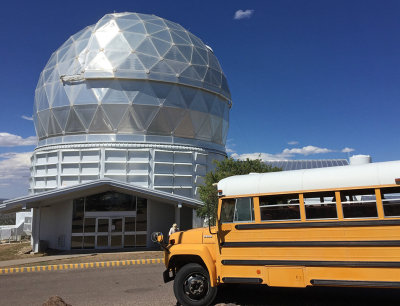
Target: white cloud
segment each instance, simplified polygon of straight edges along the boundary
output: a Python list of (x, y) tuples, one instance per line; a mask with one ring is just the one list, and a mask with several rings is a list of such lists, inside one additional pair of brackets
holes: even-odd
[(14, 152), (0, 154), (0, 186), (13, 186), (20, 183), (26, 185), (29, 180), (30, 174), (30, 158), (32, 154), (31, 152), (18, 153)]
[(346, 147), (340, 151), (344, 153), (349, 153), (355, 151), (355, 149), (347, 147)]
[(29, 121), (33, 121), (33, 117), (32, 116), (28, 116), (22, 115), (21, 118)]
[(254, 153), (249, 153), (239, 154), (235, 153), (230, 156), (235, 159), (244, 160), (248, 159), (252, 160), (256, 159), (260, 159), (264, 161), (273, 160), (288, 160), (296, 154), (301, 155), (321, 154), (332, 152), (334, 151), (326, 148), (320, 148), (315, 146), (306, 146), (302, 148), (294, 148), (290, 149), (286, 148), (280, 153), (275, 154), (258, 152)]
[(253, 9), (247, 9), (244, 11), (240, 9), (241, 10), (237, 10), (234, 15), (234, 19), (237, 20), (248, 18), (249, 18), (253, 15), (254, 11)]
[(300, 143), (297, 141), (290, 141), (289, 140), (288, 145), (296, 145)]
[(321, 148), (314, 146), (309, 145), (302, 148), (299, 148), (285, 149), (281, 152), (286, 155), (291, 155), (295, 154), (306, 155), (316, 154), (327, 153), (332, 152), (332, 150), (325, 148)]
[(20, 136), (4, 132), (0, 132), (0, 147), (8, 147), (21, 146), (25, 146), (36, 145), (37, 141), (37, 137), (36, 136), (32, 136), (25, 138), (24, 138)]

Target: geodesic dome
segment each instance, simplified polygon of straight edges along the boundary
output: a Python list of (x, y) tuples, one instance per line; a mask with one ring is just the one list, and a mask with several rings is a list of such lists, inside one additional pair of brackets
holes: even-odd
[(40, 140), (60, 136), (79, 134), (116, 134), (159, 135), (200, 140), (225, 145), (228, 128), (230, 103), (230, 94), (226, 78), (213, 51), (198, 38), (178, 24), (153, 15), (130, 13), (115, 13), (106, 15), (95, 24), (84, 29), (69, 38), (51, 57), (40, 76), (35, 93), (34, 118), (36, 131)]

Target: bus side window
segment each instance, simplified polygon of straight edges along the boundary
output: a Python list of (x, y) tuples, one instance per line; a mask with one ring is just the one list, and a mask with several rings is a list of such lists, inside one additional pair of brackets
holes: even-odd
[(304, 200), (306, 216), (306, 220), (315, 219), (337, 219), (337, 214), (335, 194), (334, 192), (316, 192), (314, 193), (308, 193), (304, 194)]
[(340, 191), (341, 202), (343, 210), (343, 214), (344, 218), (355, 218), (378, 217), (377, 208), (375, 193), (374, 189), (362, 189), (360, 190), (356, 190)]
[(237, 198), (236, 201), (234, 216), (234, 222), (254, 221), (254, 211), (252, 198)]
[(384, 212), (385, 217), (400, 217), (400, 187), (390, 187), (388, 188), (382, 188), (381, 191), (382, 202), (383, 206)]
[(235, 207), (235, 199), (226, 199), (222, 200), (220, 219), (221, 223), (229, 223), (233, 222)]
[(293, 195), (284, 195), (268, 196), (264, 196), (259, 198), (260, 203), (260, 207), (261, 221), (270, 221), (289, 220), (300, 220), (300, 206), (299, 197), (298, 193)]

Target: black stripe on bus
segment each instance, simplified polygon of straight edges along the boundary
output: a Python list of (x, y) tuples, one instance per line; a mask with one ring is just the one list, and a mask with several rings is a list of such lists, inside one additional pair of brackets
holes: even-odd
[(263, 279), (259, 278), (251, 278), (233, 277), (224, 277), (222, 279), (224, 283), (240, 283), (257, 284), (261, 284), (263, 281)]
[(265, 242), (261, 241), (247, 242), (224, 242), (220, 245), (227, 248), (236, 247), (353, 247), (367, 247), (374, 246), (385, 247), (400, 246), (400, 240), (384, 240), (380, 241), (271, 241)]
[(396, 267), (396, 268), (400, 267), (400, 262), (373, 261), (312, 261), (290, 260), (223, 260), (220, 262), (224, 265), (237, 266), (264, 266), (268, 265), (275, 266), (273, 265), (288, 266), (307, 266), (330, 267)]
[(355, 281), (335, 280), (326, 280), (314, 279), (310, 281), (313, 286), (337, 286), (364, 287), (371, 287), (392, 288), (400, 288), (400, 282), (380, 281)]
[(353, 227), (376, 226), (391, 226), (400, 225), (400, 220), (364, 220), (360, 221), (341, 221), (319, 222), (301, 222), (279, 223), (263, 223), (241, 224), (236, 224), (235, 228), (239, 230), (256, 229), (265, 229), (288, 228), (307, 228), (330, 227)]

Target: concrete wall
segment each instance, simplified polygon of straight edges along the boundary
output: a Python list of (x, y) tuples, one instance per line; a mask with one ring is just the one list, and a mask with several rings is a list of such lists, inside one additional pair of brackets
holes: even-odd
[(147, 229), (148, 233), (147, 238), (147, 246), (152, 247), (156, 245), (151, 241), (151, 234), (154, 232), (162, 232), (164, 236), (165, 242), (168, 238), (168, 233), (170, 228), (175, 221), (175, 206), (170, 204), (163, 203), (152, 200), (148, 200), (147, 225)]
[(49, 248), (63, 250), (69, 250), (70, 248), (71, 237), (72, 219), (72, 201), (67, 201), (63, 202), (55, 203), (48, 207), (40, 207), (40, 240), (45, 240)]

